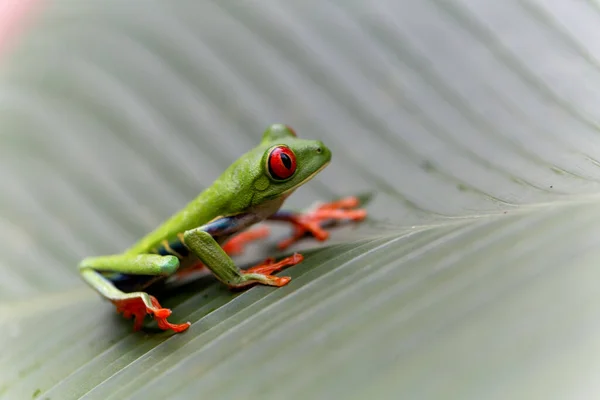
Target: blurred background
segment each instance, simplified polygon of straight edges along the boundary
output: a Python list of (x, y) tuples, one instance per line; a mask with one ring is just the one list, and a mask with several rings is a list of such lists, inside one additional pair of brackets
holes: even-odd
[[(599, 334), (600, 154), (600, 3), (593, 1), (539, 0), (305, 1), (144, 1), (2, 0), (0, 18), (0, 399), (290, 398), (533, 399), (596, 398), (600, 350)], [(185, 334), (138, 332), (80, 280), (76, 267), (82, 257), (120, 252), (206, 188), (228, 165), (259, 142), (263, 130), (274, 121), (291, 125), (299, 136), (323, 140), (334, 152), (331, 165), (286, 202), (292, 208), (357, 193), (373, 193), (366, 223), (337, 229), (328, 243), (303, 242), (307, 261), (283, 273), (294, 278), (284, 289), (257, 287), (235, 294), (208, 277), (160, 301), (173, 309), (172, 322), (193, 322)], [(273, 246), (286, 229), (278, 229), (274, 237), (250, 249), (239, 265), (273, 255)]]

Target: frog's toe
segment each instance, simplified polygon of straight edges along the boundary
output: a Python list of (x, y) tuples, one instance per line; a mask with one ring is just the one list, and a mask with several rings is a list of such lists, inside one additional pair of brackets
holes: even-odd
[(159, 328), (163, 330), (167, 330), (171, 329), (175, 332), (180, 332), (184, 331), (190, 326), (189, 322), (182, 324), (173, 324), (167, 321), (167, 317), (173, 312), (170, 309), (162, 308), (157, 299), (153, 296), (145, 295), (141, 293), (139, 296), (134, 296), (115, 300), (111, 300), (117, 309), (117, 312), (122, 313), (125, 318), (134, 318), (134, 331), (141, 330), (146, 315), (151, 315), (157, 322)]
[(263, 263), (243, 271), (248, 274), (259, 274), (270, 275), (276, 272), (281, 270), (286, 267), (295, 265), (303, 261), (303, 257), (300, 253), (295, 253), (291, 256), (283, 259), (278, 262), (275, 262), (274, 258), (267, 258)]
[(298, 241), (307, 236), (311, 236), (320, 241), (328, 240), (329, 234), (326, 229), (341, 222), (352, 221), (360, 221), (366, 218), (367, 214), (366, 210), (357, 208), (360, 206), (360, 199), (355, 196), (350, 196), (331, 202), (321, 204), (313, 210), (300, 214), (289, 219), (295, 229), (292, 236), (278, 243), (278, 247), (283, 250)]
[(291, 277), (280, 277), (272, 275), (274, 273), (286, 267), (295, 265), (303, 261), (303, 255), (296, 253), (291, 256), (283, 259), (277, 262), (272, 258), (268, 258), (262, 263), (249, 269), (243, 270), (241, 276), (234, 281), (229, 283), (230, 288), (243, 288), (257, 283), (260, 284), (280, 287), (285, 285), (291, 281)]

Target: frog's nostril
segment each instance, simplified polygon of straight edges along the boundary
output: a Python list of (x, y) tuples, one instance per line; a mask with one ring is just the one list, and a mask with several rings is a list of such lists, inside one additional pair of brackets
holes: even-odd
[(321, 147), (317, 147), (316, 152), (318, 153), (322, 153), (322, 148)]

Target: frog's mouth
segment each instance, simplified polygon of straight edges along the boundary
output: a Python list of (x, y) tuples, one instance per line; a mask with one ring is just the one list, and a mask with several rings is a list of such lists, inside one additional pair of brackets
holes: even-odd
[(328, 161), (319, 168), (305, 179), (296, 185), (292, 187), (283, 193), (284, 195), (288, 195), (300, 186), (306, 183), (311, 180), (320, 172), (329, 165), (330, 161)]

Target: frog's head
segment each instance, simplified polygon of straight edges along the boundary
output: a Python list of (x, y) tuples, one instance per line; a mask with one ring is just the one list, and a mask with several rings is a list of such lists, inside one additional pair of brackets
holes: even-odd
[(311, 179), (319, 172), (327, 166), (331, 159), (331, 151), (320, 141), (299, 139), (293, 129), (283, 124), (273, 124), (265, 131), (260, 145), (255, 149), (256, 161), (260, 157), (260, 166), (254, 169), (253, 190), (254, 196), (251, 204), (256, 205), (265, 201), (288, 195), (294, 190)]

